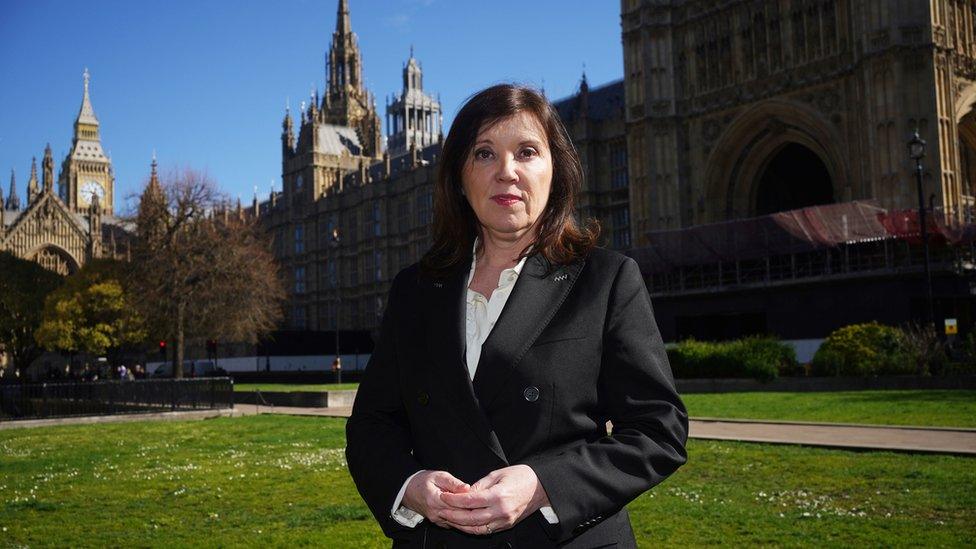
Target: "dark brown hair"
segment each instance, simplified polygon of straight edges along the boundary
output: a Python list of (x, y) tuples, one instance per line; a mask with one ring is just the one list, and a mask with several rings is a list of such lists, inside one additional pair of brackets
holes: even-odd
[(432, 247), (421, 260), (421, 268), (434, 276), (443, 275), (469, 257), (471, 246), (479, 232), (478, 219), (462, 192), (462, 173), (479, 132), (503, 119), (521, 112), (532, 113), (544, 129), (553, 162), (552, 182), (547, 204), (538, 222), (538, 233), (534, 241), (521, 252), (520, 258), (528, 255), (531, 248), (541, 254), (550, 265), (566, 264), (585, 256), (595, 244), (600, 230), (595, 220), (587, 220), (584, 227), (578, 226), (575, 216), (576, 201), (583, 183), (583, 172), (579, 157), (557, 112), (545, 97), (531, 88), (512, 84), (499, 84), (480, 91), (468, 99), (458, 113), (444, 142), (434, 191), (433, 240)]

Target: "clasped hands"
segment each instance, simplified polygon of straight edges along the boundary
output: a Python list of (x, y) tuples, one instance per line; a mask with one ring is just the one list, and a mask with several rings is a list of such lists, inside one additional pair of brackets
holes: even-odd
[(511, 528), (525, 517), (542, 507), (550, 505), (547, 495), (532, 468), (526, 465), (515, 465), (493, 471), (472, 485), (467, 484), (445, 471), (424, 471), (411, 478), (405, 491), (402, 504), (441, 527), (456, 529), (470, 534), (483, 535)]

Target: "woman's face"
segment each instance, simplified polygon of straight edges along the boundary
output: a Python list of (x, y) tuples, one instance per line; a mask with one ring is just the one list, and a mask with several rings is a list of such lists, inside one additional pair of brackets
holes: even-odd
[(508, 240), (517, 239), (533, 228), (546, 207), (550, 192), (553, 171), (552, 160), (545, 131), (534, 115), (524, 111), (498, 121), (489, 128), (480, 131), (462, 172), (462, 189), (481, 226), (493, 236)]

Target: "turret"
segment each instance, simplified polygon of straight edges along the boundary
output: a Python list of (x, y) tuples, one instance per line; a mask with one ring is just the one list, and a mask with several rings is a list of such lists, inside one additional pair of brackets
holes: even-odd
[(286, 102), (286, 112), (282, 124), (282, 133), (281, 137), (282, 141), (282, 148), (283, 160), (294, 154), (295, 148), (295, 138), (293, 122), (290, 112), (290, 107)]
[(53, 155), (49, 142), (45, 149), (44, 157), (42, 162), (43, 176), (42, 183), (43, 181), (43, 192), (48, 193), (53, 191), (54, 178), (53, 171)]
[(579, 89), (579, 105), (578, 116), (582, 118), (588, 117), (588, 107), (589, 89), (585, 71), (584, 70)]
[(20, 210), (21, 206), (19, 197), (17, 193), (15, 177), (15, 173), (11, 169), (11, 175), (8, 195), (5, 204), (1, 198), (0, 203), (4, 205), (6, 209), (13, 210)]
[(102, 211), (98, 195), (92, 194), (88, 210), (89, 232), (89, 241), (90, 239), (89, 249), (90, 257), (95, 258), (100, 257), (102, 252), (102, 225), (101, 221)]
[(37, 170), (36, 157), (32, 157), (31, 175), (28, 184), (28, 204), (33, 204), (33, 203), (40, 192), (38, 183)]

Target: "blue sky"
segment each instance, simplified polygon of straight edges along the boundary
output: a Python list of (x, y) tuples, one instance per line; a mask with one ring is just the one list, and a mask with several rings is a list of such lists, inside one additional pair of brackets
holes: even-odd
[[(46, 143), (51, 142), (57, 167), (70, 148), (73, 123), (81, 103), (83, 69), (92, 72), (91, 97), (100, 122), (103, 147), (111, 154), (116, 176), (116, 211), (126, 209), (125, 198), (138, 193), (147, 178), (152, 151), (156, 149), (161, 168), (188, 166), (208, 172), (228, 195), (249, 201), (255, 185), (265, 197), (272, 182), (280, 189), (280, 129), (286, 99), (295, 111), (312, 87), (326, 88), (324, 61), (335, 25), (337, 0), (195, 0), (91, 0), (87, 2), (44, 0), (1, 0), (0, 11), (0, 184), (6, 196), (11, 169), (15, 169), (19, 191), (23, 200), (32, 156), (41, 157)], [(446, 131), (463, 99), (479, 89), (502, 80), (544, 86), (548, 97), (558, 99), (576, 91), (584, 65), (591, 87), (623, 77), (618, 0), (493, 0), (489, 2), (462, 0), (350, 0), (351, 21), (363, 54), (366, 83), (375, 96), (385, 125), (385, 97), (401, 90), (401, 71), (412, 44), (423, 67), (425, 90), (441, 95)]]

